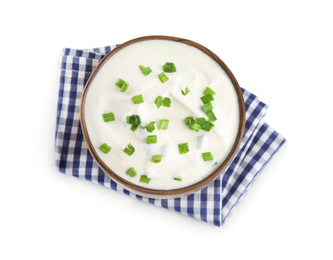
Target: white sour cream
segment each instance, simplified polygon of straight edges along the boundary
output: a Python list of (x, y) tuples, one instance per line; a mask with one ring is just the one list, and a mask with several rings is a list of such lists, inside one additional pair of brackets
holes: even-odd
[[(119, 51), (104, 64), (96, 75), (90, 86), (85, 103), (85, 118), (88, 135), (98, 155), (111, 170), (121, 177), (137, 185), (152, 189), (167, 190), (185, 187), (200, 181), (212, 173), (226, 158), (234, 145), (238, 131), (239, 123), (239, 109), (237, 95), (230, 79), (221, 67), (211, 58), (196, 48), (182, 43), (164, 40), (150, 40), (133, 44)], [(189, 129), (184, 122), (184, 117), (193, 116), (195, 120), (200, 117), (208, 118), (201, 108), (203, 104), (200, 98), (208, 85), (216, 94), (212, 102), (217, 120), (213, 122), (215, 126), (210, 132), (202, 130), (198, 132)], [(142, 127), (154, 120), (156, 129), (151, 133), (140, 127), (134, 132), (130, 129), (132, 125), (126, 124), (126, 116), (140, 115)], [(167, 61), (175, 64), (177, 71), (173, 73), (165, 73), (170, 79), (163, 84), (156, 75), (163, 71), (162, 67)], [(163, 107), (157, 108), (154, 102), (157, 96), (167, 97), (171, 98), (171, 107)], [(119, 77), (130, 83), (127, 91), (122, 93), (116, 83)], [(160, 119), (170, 119), (168, 130), (157, 130)], [(179, 155), (178, 144), (188, 142), (190, 152)], [(105, 123), (102, 114), (112, 112), (115, 116), (115, 121)], [(130, 142), (136, 149), (132, 156), (127, 155), (123, 150)], [(106, 155), (99, 150), (99, 145), (106, 143), (113, 148)], [(148, 76), (144, 76), (140, 70), (138, 65), (149, 66), (152, 71)], [(132, 97), (139, 94), (143, 95), (144, 103), (138, 104), (133, 104)], [(147, 135), (157, 135), (157, 144), (146, 144)], [(205, 152), (210, 152), (215, 160), (204, 161), (201, 154)], [(159, 164), (151, 162), (152, 155), (162, 155), (162, 160)], [(129, 177), (126, 172), (132, 166), (137, 172), (137, 177)], [(141, 175), (146, 175), (151, 181), (147, 184), (139, 181)], [(187, 86), (190, 90), (189, 94), (185, 96), (181, 93)], [(181, 177), (182, 181), (177, 181), (173, 179)]]

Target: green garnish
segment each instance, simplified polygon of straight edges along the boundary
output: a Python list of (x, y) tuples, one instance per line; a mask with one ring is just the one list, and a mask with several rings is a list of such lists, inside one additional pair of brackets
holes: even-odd
[(214, 126), (214, 124), (210, 121), (208, 120), (204, 122), (202, 127), (200, 128), (202, 129), (209, 132)]
[(145, 67), (142, 65), (139, 66), (139, 67), (143, 75), (145, 76), (149, 75), (152, 71), (150, 67)]
[(213, 96), (211, 94), (207, 94), (202, 97), (201, 98), (202, 102), (205, 104), (206, 104), (214, 100)]
[(187, 141), (186, 143), (178, 144), (179, 152), (180, 154), (184, 154), (189, 152), (190, 151), (189, 148)]
[(171, 105), (171, 99), (167, 97), (165, 97), (163, 101), (163, 105), (166, 107), (170, 107)]
[(167, 119), (163, 119), (159, 121), (158, 129), (161, 130), (166, 130), (168, 128), (169, 120)]
[(155, 103), (157, 107), (158, 108), (164, 104), (164, 100), (162, 96), (158, 96), (155, 100)]
[(131, 144), (130, 142), (128, 145), (129, 146), (124, 148), (124, 152), (128, 154), (130, 157), (135, 151), (135, 149)]
[(147, 135), (146, 143), (148, 144), (152, 144), (157, 143), (157, 136), (155, 135), (149, 135), (148, 137)]
[(119, 78), (117, 82), (114, 84), (117, 85), (119, 87), (121, 92), (125, 92), (127, 89), (129, 85), (129, 83), (120, 78)]
[(104, 123), (105, 122), (115, 121), (115, 117), (113, 113), (114, 112), (109, 112), (111, 113), (107, 113), (103, 114)]
[(151, 162), (156, 163), (157, 163), (161, 162), (162, 158), (162, 155), (153, 155), (151, 161)]
[(205, 118), (197, 118), (197, 122), (200, 126), (202, 128), (204, 123), (206, 122)]
[(139, 104), (144, 102), (144, 101), (141, 94), (139, 95), (133, 96), (132, 99), (134, 104)]
[(198, 124), (190, 124), (189, 127), (190, 130), (195, 130), (197, 133), (201, 128), (202, 127)]
[(103, 153), (107, 154), (111, 149), (112, 148), (105, 143), (103, 143), (99, 148)]
[(210, 152), (205, 152), (207, 153), (202, 153), (202, 157), (204, 161), (209, 161), (213, 160), (213, 157)]
[(132, 125), (131, 128), (132, 131), (135, 131), (141, 123), (141, 121), (140, 116), (136, 115), (131, 115), (133, 116), (127, 116), (126, 119), (127, 124), (131, 124)]
[(185, 91), (181, 90), (182, 93), (185, 97), (190, 91), (188, 87), (187, 87), (186, 86)]
[(180, 178), (172, 178), (177, 181), (182, 181), (182, 179)]
[(167, 97), (163, 98), (162, 96), (159, 96), (156, 98), (154, 103), (156, 104), (157, 108), (158, 108), (163, 105), (163, 106), (168, 107), (172, 106), (171, 105), (171, 99)]
[(154, 131), (155, 129), (155, 125), (154, 127), (155, 121), (153, 121), (151, 122), (145, 127), (142, 126), (141, 128), (145, 129), (150, 133)]
[(216, 93), (211, 89), (208, 87), (206, 87), (206, 88), (203, 93), (203, 94), (207, 95), (208, 94), (212, 95), (214, 97)]
[(163, 72), (159, 74), (158, 77), (163, 84), (170, 79), (164, 74), (166, 73)]
[(210, 121), (214, 121), (217, 120), (217, 119), (214, 113), (212, 112), (214, 111), (208, 111), (206, 114), (208, 117)]
[(213, 107), (211, 103), (206, 103), (208, 104), (204, 104), (202, 107), (203, 111), (206, 113), (213, 110)]
[(202, 129), (206, 131), (210, 131), (214, 126), (214, 125), (211, 121), (207, 120), (204, 118), (197, 118), (197, 123), (200, 125), (201, 129)]
[(148, 177), (145, 175), (141, 175), (140, 178), (140, 182), (147, 183), (147, 185), (150, 181), (150, 178), (146, 178)]
[(186, 125), (194, 124), (195, 122), (194, 118), (191, 116), (190, 117), (186, 117), (184, 120)]
[(126, 174), (130, 176), (131, 177), (135, 177), (137, 174), (136, 170), (132, 167), (130, 168), (126, 171)]
[(176, 72), (176, 68), (174, 64), (175, 63), (168, 63), (167, 61), (163, 67), (163, 71), (169, 73), (171, 73)]

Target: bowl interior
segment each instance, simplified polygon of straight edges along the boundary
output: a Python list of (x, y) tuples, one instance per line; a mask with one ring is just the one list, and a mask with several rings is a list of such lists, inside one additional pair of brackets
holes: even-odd
[[(230, 163), (234, 157), (241, 142), (244, 130), (245, 122), (245, 107), (242, 92), (236, 79), (232, 73), (222, 60), (214, 53), (205, 47), (195, 42), (186, 39), (175, 37), (154, 35), (156, 36), (146, 36), (130, 40), (120, 45), (105, 56), (92, 73), (83, 92), (80, 110), (80, 117), (83, 134), (91, 154), (106, 174), (114, 181), (126, 189), (136, 194), (151, 198), (155, 198), (159, 199), (166, 198), (174, 198), (184, 196), (195, 192), (205, 187), (217, 178)], [(192, 185), (178, 189), (164, 190), (152, 189), (139, 186), (122, 178), (108, 167), (98, 155), (89, 137), (85, 117), (85, 104), (88, 91), (95, 77), (106, 62), (110, 59), (119, 51), (132, 44), (148, 40), (163, 40), (179, 42), (196, 48), (203, 52), (218, 63), (221, 68), (226, 72), (231, 81), (237, 96), (239, 107), (239, 123), (238, 132), (233, 147), (224, 161), (216, 170), (204, 179)]]

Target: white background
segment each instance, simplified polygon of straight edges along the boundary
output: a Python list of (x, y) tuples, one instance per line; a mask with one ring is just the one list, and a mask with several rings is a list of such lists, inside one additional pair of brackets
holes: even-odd
[[(218, 1), (155, 1), (150, 0), (134, 1), (40, 1), (6, 1), (0, 7), (1, 45), (0, 69), (1, 77), (0, 112), (1, 125), (0, 231), (0, 259), (250, 259), (333, 259), (332, 247), (333, 219), (332, 207), (333, 173), (332, 108), (331, 103), (333, 91), (333, 9), (328, 1)], [(234, 211), (225, 226), (220, 228), (141, 202), (100, 186), (59, 173), (54, 165), (54, 136), (61, 50), (65, 47), (78, 48), (98, 47), (123, 42), (136, 37), (154, 34), (177, 36), (198, 42), (215, 52), (230, 68), (242, 86), (252, 92), (269, 105), (266, 121), (287, 138), (287, 142), (267, 166), (260, 177)]]

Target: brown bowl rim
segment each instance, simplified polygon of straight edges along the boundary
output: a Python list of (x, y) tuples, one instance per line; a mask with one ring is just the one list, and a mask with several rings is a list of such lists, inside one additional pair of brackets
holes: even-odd
[[(186, 39), (172, 36), (160, 35), (150, 35), (132, 39), (121, 44), (109, 52), (99, 63), (90, 76), (86, 84), (81, 97), (80, 114), (80, 119), (82, 131), (89, 150), (92, 155), (102, 169), (113, 181), (129, 191), (135, 194), (149, 198), (160, 199), (168, 199), (186, 196), (204, 188), (217, 179), (231, 162), (234, 157), (235, 157), (243, 136), (245, 125), (245, 105), (241, 89), (234, 75), (224, 62), (213, 52), (199, 43)], [(178, 42), (195, 47), (203, 52), (217, 62), (227, 74), (232, 82), (237, 95), (239, 105), (240, 121), (238, 131), (234, 145), (226, 158), (216, 170), (204, 179), (189, 186), (177, 189), (165, 190), (152, 189), (140, 186), (124, 179), (111, 170), (100, 158), (97, 154), (90, 140), (87, 130), (85, 120), (85, 102), (88, 91), (96, 75), (104, 64), (116, 53), (129, 45), (148, 40), (165, 40)]]

